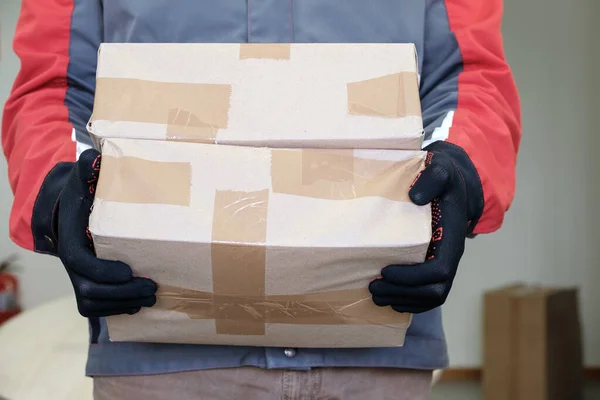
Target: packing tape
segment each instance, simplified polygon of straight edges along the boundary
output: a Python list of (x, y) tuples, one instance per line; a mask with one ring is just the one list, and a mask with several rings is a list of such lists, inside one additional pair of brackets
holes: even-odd
[[(192, 290), (169, 285), (159, 284), (155, 308), (185, 313), (192, 319), (214, 319), (219, 320), (219, 316), (228, 316), (232, 327), (235, 323), (236, 330), (231, 330), (226, 333), (240, 334), (246, 330), (245, 326), (263, 326), (262, 333), (264, 334), (264, 323), (299, 324), (326, 325), (409, 325), (412, 315), (398, 313), (389, 307), (379, 307), (374, 304), (368, 289), (354, 289), (299, 295), (253, 296), (231, 295), (218, 295), (214, 293)], [(219, 325), (217, 321), (217, 334)]]
[[(251, 320), (243, 324), (239, 323), (239, 312), (243, 313), (243, 307), (227, 307), (227, 295), (233, 294), (257, 298), (265, 297), (266, 251), (266, 237), (269, 190), (253, 192), (223, 191), (217, 190), (215, 197), (213, 219), (211, 251), (215, 317), (217, 334), (258, 335), (264, 335), (264, 323), (259, 320), (255, 322)], [(252, 308), (257, 313), (263, 312), (259, 304), (254, 304)], [(226, 301), (222, 304), (219, 300)]]
[(417, 157), (404, 161), (396, 161), (355, 158), (352, 150), (303, 150), (299, 151), (274, 149), (272, 153), (272, 165), (271, 169), (272, 187), (273, 192), (277, 193), (333, 200), (346, 200), (364, 197), (381, 197), (395, 201), (410, 202), (408, 195), (410, 186), (419, 172), (423, 167), (423, 158)]
[(289, 43), (276, 43), (272, 44), (260, 43), (251, 43), (247, 44), (240, 44), (240, 53), (239, 58), (240, 60), (249, 59), (259, 59), (282, 60), (290, 60), (291, 46)]
[(224, 129), (228, 127), (228, 120), (232, 85), (223, 84), (160, 82), (136, 79), (118, 78), (98, 78), (96, 82), (96, 93), (92, 119), (99, 120), (141, 122), (163, 124), (167, 124), (167, 140), (214, 143), (219, 129)]
[(396, 118), (400, 118), (410, 116), (421, 116), (421, 105), (419, 95), (419, 91), (418, 76), (416, 72), (402, 72), (362, 81), (347, 83), (348, 107), (348, 111), (351, 115)]
[(126, 203), (151, 204), (158, 204), (190, 206), (191, 175), (191, 164), (183, 162), (158, 162), (135, 157), (125, 156), (118, 157), (103, 155), (100, 175), (95, 197), (103, 200)]

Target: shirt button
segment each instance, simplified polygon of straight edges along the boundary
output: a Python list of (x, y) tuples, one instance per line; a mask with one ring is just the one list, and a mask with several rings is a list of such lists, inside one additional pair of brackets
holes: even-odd
[(54, 241), (50, 236), (46, 235), (45, 234), (44, 239), (45, 243), (48, 248), (50, 251), (54, 250), (55, 245)]
[(288, 348), (284, 350), (284, 352), (285, 356), (289, 358), (293, 358), (297, 355), (297, 351), (296, 350), (291, 348)]

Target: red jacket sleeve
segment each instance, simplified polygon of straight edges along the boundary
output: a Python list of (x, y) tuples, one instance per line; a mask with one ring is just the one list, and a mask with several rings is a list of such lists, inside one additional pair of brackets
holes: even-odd
[(488, 233), (499, 229), (514, 196), (516, 159), (521, 137), (520, 101), (513, 76), (504, 55), (501, 31), (503, 0), (428, 0), (421, 86), (421, 94), (426, 138), (424, 146), (441, 139), (451, 142), (464, 149), (477, 169), (483, 188), (484, 200), (483, 213), (474, 229), (474, 233)]
[[(51, 218), (53, 207), (76, 157), (75, 131), (86, 128), (77, 126), (90, 117), (93, 86), (83, 84), (87, 73), (95, 71), (95, 53), (100, 37), (93, 24), (98, 25), (99, 14), (95, 14), (96, 0), (90, 0), (77, 18), (88, 19), (88, 31), (76, 28), (83, 22), (73, 18), (75, 7), (73, 0), (23, 0), (14, 40), (14, 49), (22, 64), (6, 104), (2, 120), (2, 146), (8, 162), (9, 182), (14, 193), (14, 201), (10, 217), (10, 237), (18, 245), (27, 249), (43, 252), (53, 253)], [(81, 51), (71, 57), (77, 46)]]

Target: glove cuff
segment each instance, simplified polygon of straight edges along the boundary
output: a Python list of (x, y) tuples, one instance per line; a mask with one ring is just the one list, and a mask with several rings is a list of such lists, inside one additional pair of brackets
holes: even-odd
[(480, 177), (474, 164), (466, 152), (460, 147), (454, 144), (444, 141), (436, 141), (423, 149), (431, 152), (439, 152), (449, 156), (460, 172), (465, 183), (467, 194), (467, 204), (468, 226), (467, 237), (474, 237), (473, 233), (474, 229), (483, 213), (484, 207), (484, 199), (483, 188)]
[(66, 183), (75, 163), (62, 162), (55, 165), (53, 169), (48, 173), (43, 182), (35, 202), (33, 209), (31, 225), (34, 242), (34, 250), (39, 253), (57, 255), (57, 225), (58, 203), (60, 194)]

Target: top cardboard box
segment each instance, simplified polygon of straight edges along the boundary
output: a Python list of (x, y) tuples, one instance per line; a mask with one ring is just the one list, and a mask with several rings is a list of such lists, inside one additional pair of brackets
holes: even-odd
[(98, 60), (95, 105), (88, 127), (96, 146), (104, 138), (127, 138), (184, 141), (265, 147), (343, 148), (419, 150), (421, 146), (423, 135), (416, 52), (413, 44), (101, 44)]

